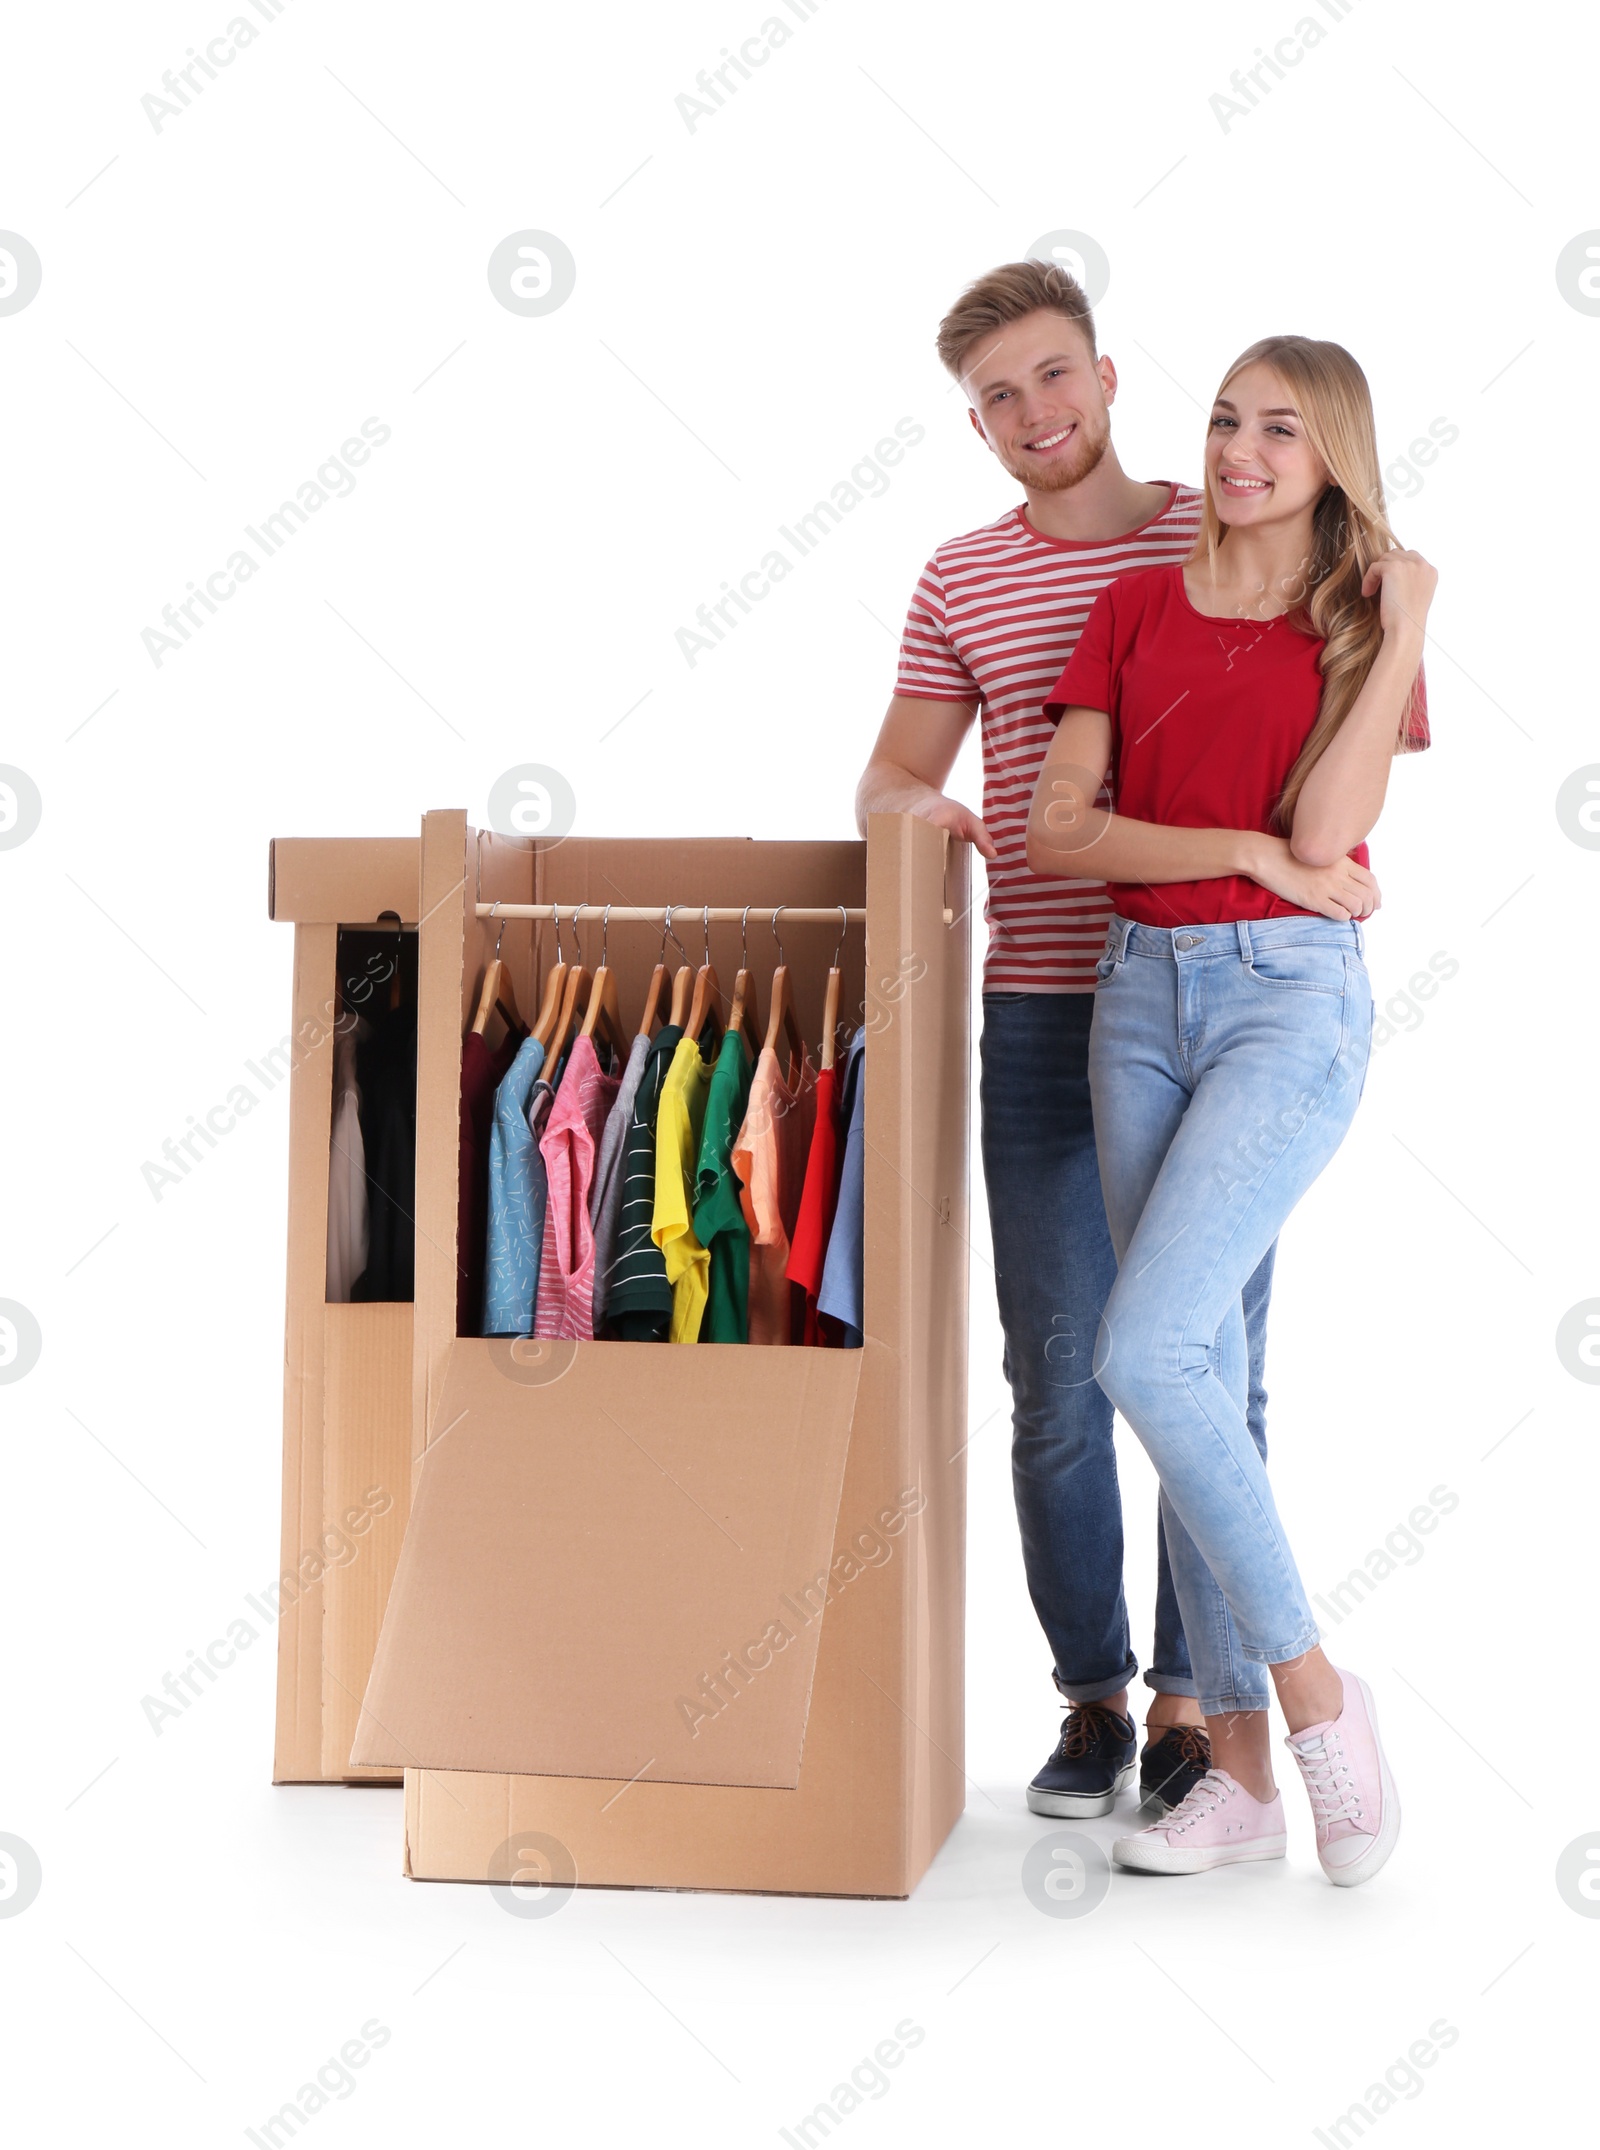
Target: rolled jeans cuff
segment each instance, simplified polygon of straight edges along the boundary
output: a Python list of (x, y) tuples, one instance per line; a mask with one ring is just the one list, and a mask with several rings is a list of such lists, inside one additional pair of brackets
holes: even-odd
[(1197, 1683), (1193, 1677), (1164, 1674), (1151, 1669), (1143, 1674), (1143, 1683), (1155, 1692), (1193, 1698), (1198, 1694)]
[(1136, 1660), (1131, 1659), (1122, 1673), (1093, 1682), (1064, 1682), (1057, 1671), (1053, 1672), (1054, 1682), (1059, 1692), (1070, 1702), (1081, 1705), (1100, 1701), (1123, 1690), (1132, 1684), (1138, 1670)]
[(1240, 1642), (1242, 1655), (1254, 1662), (1272, 1665), (1286, 1663), (1304, 1655), (1322, 1641), (1320, 1631), (1313, 1622), (1300, 1640), (1290, 1645), (1259, 1648)]

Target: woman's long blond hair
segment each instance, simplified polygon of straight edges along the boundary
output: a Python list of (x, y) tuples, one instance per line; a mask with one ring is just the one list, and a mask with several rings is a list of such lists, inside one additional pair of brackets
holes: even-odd
[[(1361, 596), (1361, 583), (1372, 561), (1398, 544), (1387, 519), (1370, 393), (1365, 374), (1351, 354), (1337, 343), (1292, 335), (1273, 335), (1255, 342), (1231, 364), (1217, 393), (1221, 397), (1238, 374), (1253, 363), (1269, 364), (1288, 385), (1308, 441), (1328, 468), (1331, 481), (1314, 508), (1312, 551), (1300, 574), (1301, 590), (1285, 590), (1294, 623), (1325, 641), (1319, 662), (1323, 685), (1317, 718), (1288, 776), (1274, 814), (1280, 831), (1287, 834), (1304, 781), (1352, 707), (1375, 661), (1382, 638), (1379, 598)], [(1206, 557), (1214, 572), (1218, 550), (1226, 536), (1208, 483), (1194, 558)], [(1399, 744), (1409, 748), (1420, 736), (1418, 689), (1414, 683), (1401, 720)]]

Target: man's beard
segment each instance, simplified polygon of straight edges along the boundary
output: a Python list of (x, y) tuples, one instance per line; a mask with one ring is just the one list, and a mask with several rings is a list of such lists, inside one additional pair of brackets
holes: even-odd
[(1096, 436), (1088, 434), (1084, 420), (1080, 422), (1072, 456), (1035, 469), (1030, 468), (1025, 450), (1017, 450), (1018, 461), (1004, 460), (1004, 466), (1013, 477), (1031, 489), (1045, 492), (1070, 489), (1084, 481), (1100, 464), (1110, 444), (1110, 428), (1108, 422)]

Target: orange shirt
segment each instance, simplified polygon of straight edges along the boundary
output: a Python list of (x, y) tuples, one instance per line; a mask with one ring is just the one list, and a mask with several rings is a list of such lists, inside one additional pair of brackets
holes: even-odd
[(786, 1275), (790, 1238), (797, 1220), (815, 1115), (817, 1074), (808, 1057), (792, 1085), (785, 1082), (775, 1051), (763, 1046), (753, 1077), (745, 1117), (731, 1152), (731, 1165), (740, 1183), (741, 1206), (750, 1229), (749, 1336), (750, 1344), (789, 1344), (795, 1341), (791, 1312), (793, 1289)]

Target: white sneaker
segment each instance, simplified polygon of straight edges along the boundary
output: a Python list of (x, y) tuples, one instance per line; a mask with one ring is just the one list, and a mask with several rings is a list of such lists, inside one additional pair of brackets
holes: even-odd
[(1135, 1834), (1113, 1842), (1112, 1859), (1123, 1867), (1154, 1873), (1191, 1873), (1229, 1864), (1285, 1857), (1286, 1841), (1281, 1795), (1275, 1792), (1270, 1802), (1259, 1802), (1223, 1770), (1213, 1767), (1193, 1786), (1173, 1812), (1163, 1820)]
[(1387, 1860), (1399, 1836), (1400, 1816), (1398, 1797), (1379, 1739), (1371, 1694), (1365, 1682), (1352, 1673), (1339, 1671), (1344, 1700), (1341, 1716), (1290, 1735), (1285, 1742), (1296, 1760), (1311, 1800), (1320, 1863), (1329, 1880), (1339, 1886), (1355, 1886), (1372, 1877)]

